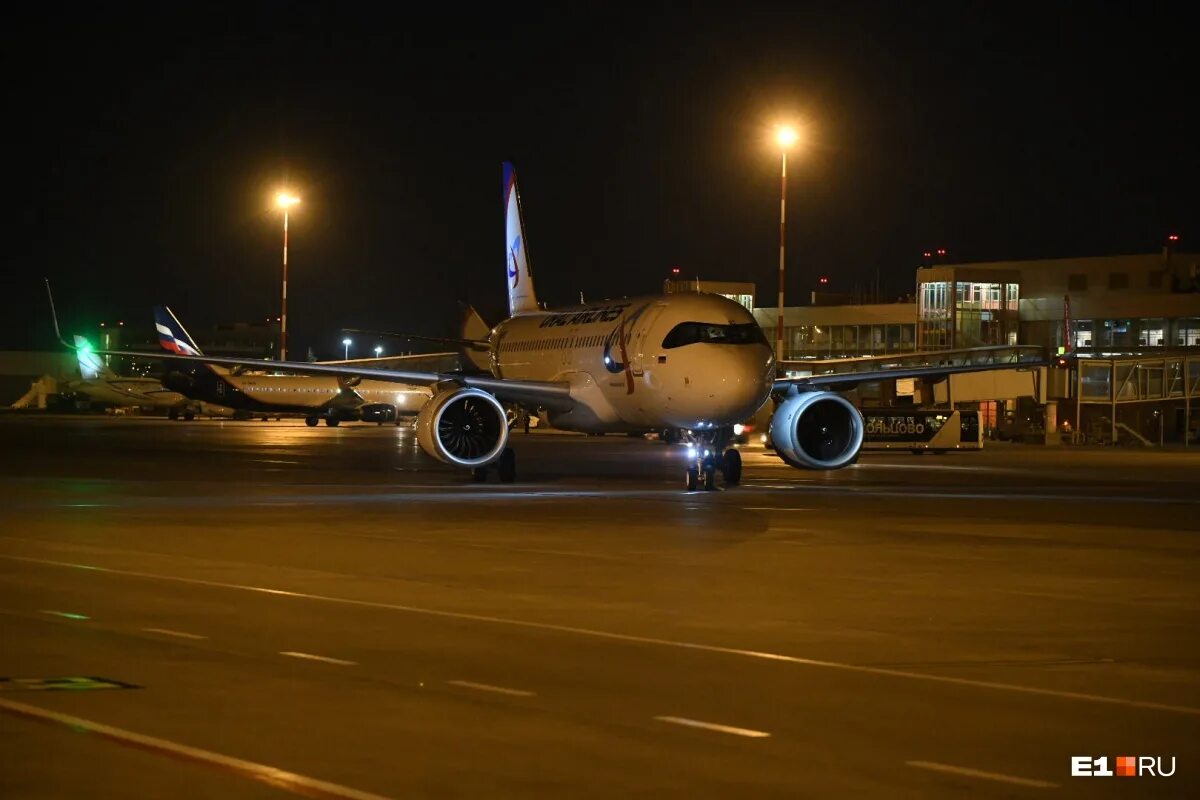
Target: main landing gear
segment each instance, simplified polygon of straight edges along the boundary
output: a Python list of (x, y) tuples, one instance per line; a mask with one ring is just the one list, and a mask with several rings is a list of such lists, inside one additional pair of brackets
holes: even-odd
[(516, 472), (515, 453), (511, 447), (505, 447), (497, 461), (490, 465), (472, 468), (472, 481), (481, 483), (487, 481), (489, 471), (494, 468), (501, 483), (512, 483), (515, 479)]
[(701, 431), (689, 431), (684, 433), (688, 445), (691, 461), (685, 473), (685, 485), (687, 491), (695, 491), (701, 488), (711, 491), (716, 489), (716, 473), (720, 471), (727, 486), (733, 486), (740, 483), (742, 466), (740, 452), (732, 447), (727, 447), (732, 438), (732, 429), (714, 429)]

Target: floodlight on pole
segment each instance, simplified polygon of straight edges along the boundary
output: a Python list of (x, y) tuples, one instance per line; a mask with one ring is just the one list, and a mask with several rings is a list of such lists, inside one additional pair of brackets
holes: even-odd
[(796, 143), (799, 137), (795, 129), (789, 126), (782, 126), (776, 129), (776, 141), (780, 149), (781, 155), (780, 233), (779, 248), (777, 325), (776, 336), (776, 360), (780, 363), (784, 358), (784, 315), (785, 271), (786, 215), (787, 169), (787, 150)]
[(287, 279), (289, 211), (291, 207), (300, 203), (300, 197), (286, 191), (278, 191), (275, 197), (275, 205), (283, 211), (283, 240), (281, 313), (280, 320), (281, 324), (280, 335), (279, 361), (287, 360)]
[(345, 338), (341, 341), (344, 346), (344, 360), (348, 360), (348, 351), (353, 341), (349, 338)]
[(380, 345), (376, 345), (374, 350), (376, 357), (380, 357), (382, 354), (384, 348)]

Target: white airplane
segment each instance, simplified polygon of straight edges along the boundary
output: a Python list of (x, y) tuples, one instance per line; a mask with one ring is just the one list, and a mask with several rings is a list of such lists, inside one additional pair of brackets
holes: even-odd
[(93, 349), (84, 337), (76, 335), (73, 339), (81, 380), (68, 382), (64, 387), (66, 393), (82, 395), (94, 402), (123, 407), (135, 407), (167, 410), (172, 419), (182, 416), (192, 420), (197, 410), (197, 405), (181, 394), (166, 387), (158, 379), (145, 377), (123, 377), (114, 372)]
[[(399, 422), (402, 418), (416, 416), (432, 394), (426, 386), (403, 386), (391, 381), (364, 380), (357, 377), (296, 374), (270, 374), (278, 366), (277, 362), (256, 361), (253, 370), (215, 366), (213, 361), (204, 358), (207, 363), (191, 363), (180, 368), (169, 369), (163, 377), (164, 385), (192, 399), (225, 406), (247, 416), (300, 416), (312, 427), (323, 419), (328, 426), (336, 426), (343, 421)], [(159, 305), (154, 311), (156, 328), (160, 344), (166, 352), (203, 357), (202, 352), (169, 307)], [(376, 367), (393, 363), (447, 364), (458, 359), (454, 352), (324, 363), (351, 369), (357, 366)]]
[[(778, 402), (771, 431), (776, 454), (795, 468), (834, 470), (853, 463), (863, 442), (864, 422), (855, 405), (838, 393), (864, 382), (1003, 368), (1012, 369), (1014, 365), (924, 367), (777, 379), (773, 352), (748, 309), (714, 293), (674, 294), (626, 298), (545, 311), (537, 302), (514, 167), (507, 162), (503, 168), (509, 317), (492, 328), (486, 338), (470, 343), (486, 351), (490, 374), (460, 374), (279, 361), (271, 367), (298, 373), (424, 387), (430, 392), (417, 417), (418, 442), (425, 452), (440, 461), (470, 469), (475, 480), (483, 482), (494, 467), (503, 483), (515, 480), (515, 455), (509, 445), (504, 403), (540, 410), (554, 428), (593, 433), (677, 428), (694, 455), (686, 469), (687, 490), (715, 488), (718, 470), (730, 486), (741, 481), (741, 455), (729, 445), (734, 425), (748, 419), (774, 395)], [(247, 359), (199, 357), (183, 353), (160, 357), (230, 367), (262, 367), (262, 362)]]

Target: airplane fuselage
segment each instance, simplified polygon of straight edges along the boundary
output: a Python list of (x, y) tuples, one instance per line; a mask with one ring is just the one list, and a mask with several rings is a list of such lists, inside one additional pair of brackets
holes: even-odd
[(167, 373), (164, 382), (193, 398), (242, 411), (309, 416), (343, 412), (350, 417), (355, 409), (368, 404), (385, 404), (395, 407), (397, 417), (415, 415), (430, 396), (430, 391), (422, 387), (405, 386), (390, 382), (367, 380), (352, 383), (344, 383), (333, 377), (286, 374), (233, 374), (224, 370), (213, 370), (201, 364)]
[(163, 408), (172, 408), (182, 406), (188, 400), (183, 395), (164, 386), (162, 382), (152, 379), (114, 377), (79, 381), (69, 384), (70, 391), (87, 396), (92, 402), (105, 403), (118, 406), (133, 406)]
[(774, 373), (774, 356), (752, 315), (743, 306), (719, 295), (697, 293), (634, 297), (550, 311), (528, 312), (507, 319), (492, 329), (490, 340), (492, 373), (499, 378), (569, 383), (575, 408), (549, 415), (550, 424), (564, 429), (597, 432), (673, 428), (696, 429), (729, 426), (751, 417), (769, 397)]

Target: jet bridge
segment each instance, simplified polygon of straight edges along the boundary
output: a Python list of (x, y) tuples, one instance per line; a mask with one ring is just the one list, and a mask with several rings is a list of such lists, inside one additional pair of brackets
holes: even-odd
[(1168, 441), (1180, 441), (1186, 446), (1200, 438), (1200, 420), (1190, 404), (1200, 396), (1200, 355), (1166, 355), (1078, 359), (1074, 377), (1075, 417), (1078, 421), (1072, 433), (1072, 442), (1163, 444)]

